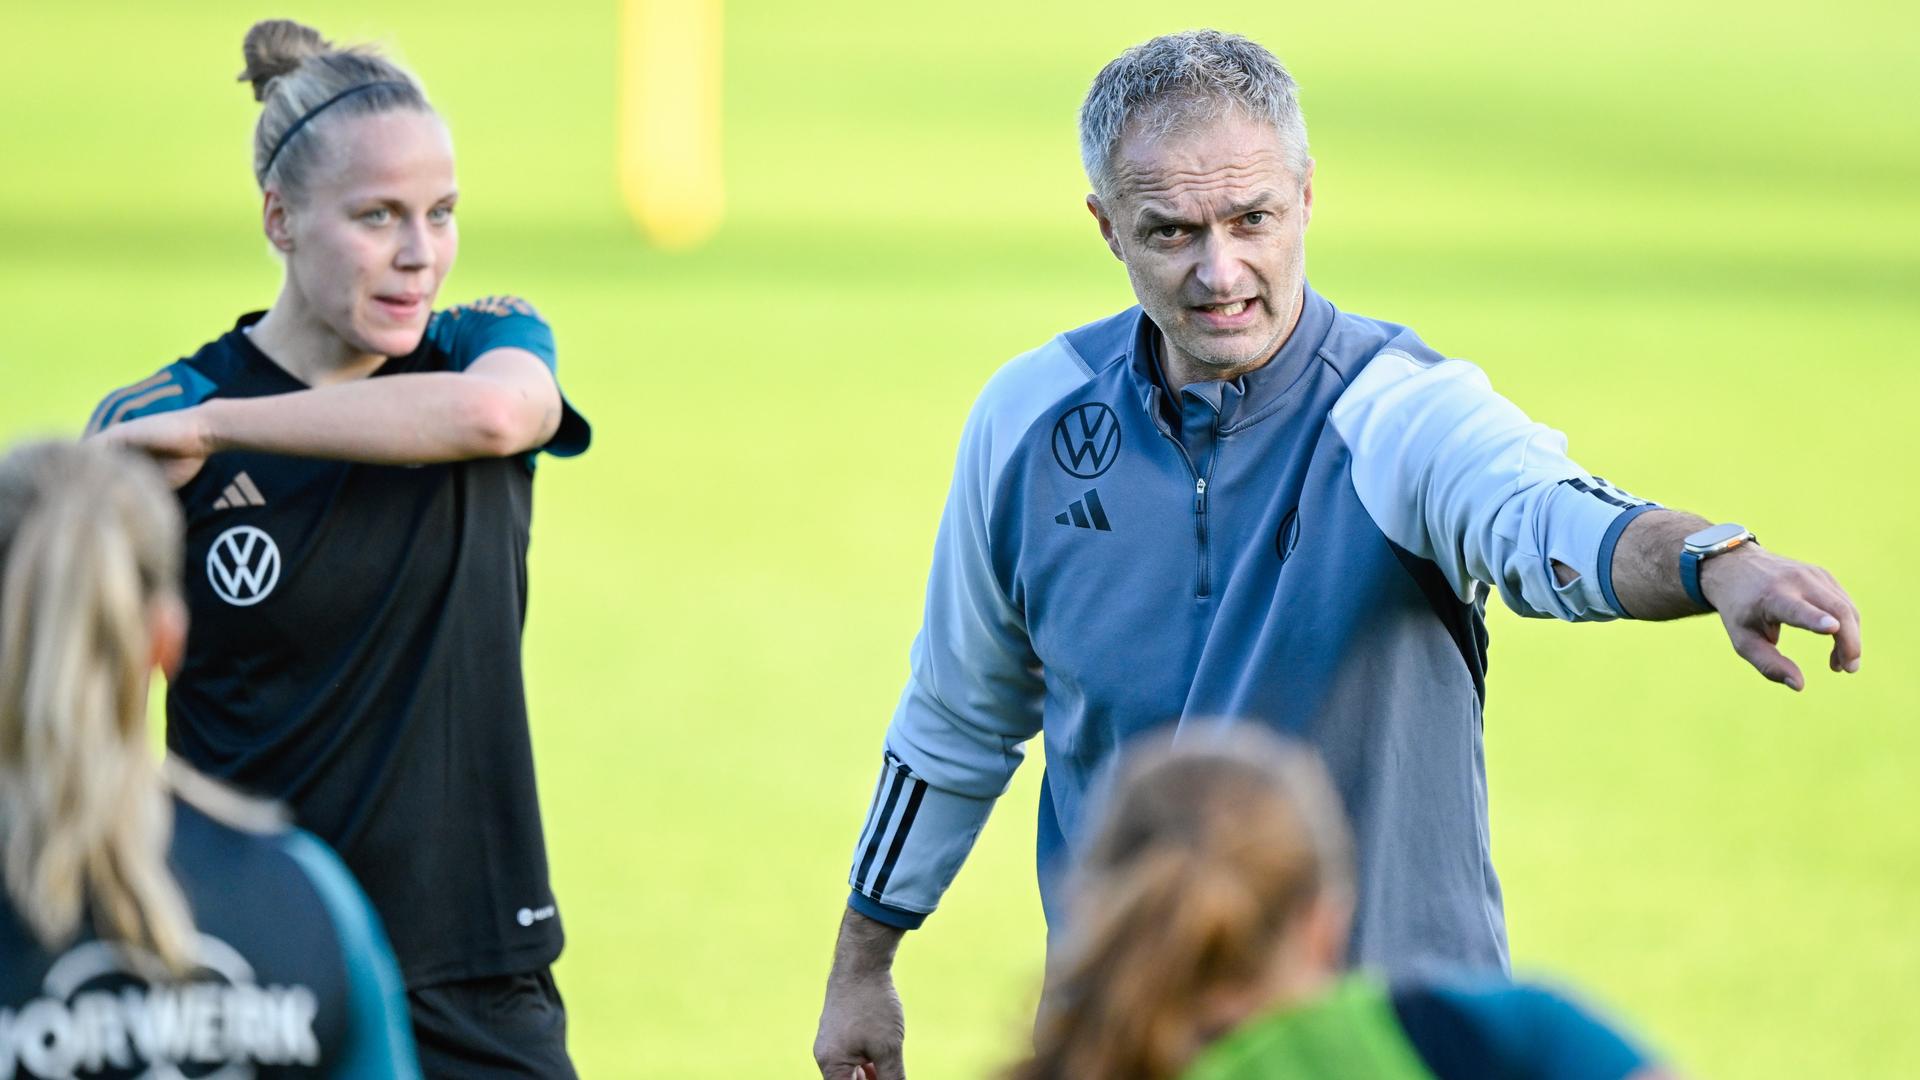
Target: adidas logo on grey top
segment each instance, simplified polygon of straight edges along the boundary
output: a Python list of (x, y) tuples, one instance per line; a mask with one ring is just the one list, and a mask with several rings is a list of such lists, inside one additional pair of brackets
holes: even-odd
[(221, 496), (213, 505), (213, 509), (222, 510), (246, 507), (261, 507), (266, 505), (266, 501), (247, 473), (243, 471), (225, 488)]
[(1067, 511), (1054, 516), (1056, 523), (1063, 525), (1071, 525), (1077, 528), (1101, 531), (1113, 531), (1095, 489), (1089, 489), (1081, 499), (1076, 500), (1069, 504)]

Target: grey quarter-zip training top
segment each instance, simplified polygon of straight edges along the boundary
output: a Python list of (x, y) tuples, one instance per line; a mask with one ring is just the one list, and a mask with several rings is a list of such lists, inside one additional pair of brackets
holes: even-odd
[[(850, 906), (879, 922), (911, 929), (936, 907), (1034, 736), (1043, 736), (1046, 767), (1039, 810), (1038, 867), (1051, 938), (1065, 922), (1062, 870), (1123, 747), (1146, 732), (1254, 722), (1306, 741), (1325, 758), (1354, 826), (1359, 868), (1354, 960), (1389, 973), (1458, 966), (1505, 968), (1507, 953), (1500, 887), (1490, 859), (1481, 725), (1487, 638), (1482, 614), (1489, 586), (1521, 615), (1604, 621), (1624, 614), (1610, 582), (1613, 550), (1628, 521), (1651, 507), (1575, 465), (1560, 433), (1531, 421), (1468, 362), (1438, 355), (1405, 327), (1343, 313), (1307, 287), (1297, 325), (1271, 362), (1237, 379), (1163, 390), (1156, 357), (1160, 332), (1138, 307), (1061, 335), (1006, 364), (988, 383), (967, 420), (939, 533), (909, 680), (886, 736), (881, 776), (853, 856)], [(1560, 586), (1555, 561), (1578, 575)]]

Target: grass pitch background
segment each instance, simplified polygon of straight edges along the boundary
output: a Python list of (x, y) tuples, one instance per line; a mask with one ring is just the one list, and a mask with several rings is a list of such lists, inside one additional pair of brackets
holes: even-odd
[[(341, 39), (397, 44), (452, 124), (461, 161), (463, 252), (445, 301), (510, 290), (534, 299), (558, 330), (565, 387), (598, 427), (592, 454), (541, 470), (528, 661), (548, 836), (570, 944), (559, 971), (585, 1076), (803, 1077), (846, 868), (900, 679), (959, 424), (976, 388), (1004, 358), (1131, 301), (1083, 209), (1072, 124), (1080, 93), (1121, 47), (1198, 18), (1163, 4), (730, 4), (727, 19), (728, 223), (706, 250), (668, 258), (638, 242), (614, 194), (614, 3), (608, 3), (16, 5), (0, 46), (0, 285), (11, 323), (0, 435), (76, 429), (101, 394), (191, 350), (273, 296), (279, 273), (259, 235), (246, 146), (256, 107), (232, 78), (249, 21), (286, 13)], [(1747, 671), (1712, 622), (1567, 628), (1495, 614), (1487, 738), (1494, 837), (1517, 964), (1585, 987), (1695, 1075), (1896, 1077), (1920, 1069), (1920, 740), (1913, 559), (1920, 335), (1920, 23), (1909, 4), (1846, 0), (1809, 11), (1764, 5), (1631, 2), (1583, 12), (1403, 3), (1267, 8), (1216, 21), (1274, 47), (1300, 79), (1319, 169), (1309, 263), (1314, 284), (1344, 308), (1411, 324), (1439, 349), (1477, 360), (1512, 399), (1569, 434), (1578, 459), (1641, 494), (1753, 526), (1769, 545), (1833, 568), (1866, 612), (1863, 674), (1830, 676), (1812, 638), (1789, 641), (1812, 686), (1797, 697)], [(1030, 838), (1038, 769), (1020, 775), (942, 911), (902, 951), (911, 1068), (921, 1078), (979, 1077), (1018, 1046), (1042, 953)]]

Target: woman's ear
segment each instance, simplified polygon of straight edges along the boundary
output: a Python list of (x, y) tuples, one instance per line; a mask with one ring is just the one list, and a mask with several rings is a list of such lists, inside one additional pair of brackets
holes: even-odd
[(151, 665), (160, 669), (170, 681), (175, 676), (183, 662), (188, 626), (188, 614), (184, 603), (179, 596), (169, 595), (155, 598), (149, 606), (148, 627), (152, 653)]
[(287, 204), (277, 189), (269, 188), (263, 195), (263, 230), (272, 245), (281, 252), (292, 252), (294, 245)]
[(1303, 915), (1300, 938), (1306, 958), (1318, 969), (1327, 973), (1337, 973), (1345, 969), (1354, 902), (1344, 889), (1326, 888), (1319, 893)]

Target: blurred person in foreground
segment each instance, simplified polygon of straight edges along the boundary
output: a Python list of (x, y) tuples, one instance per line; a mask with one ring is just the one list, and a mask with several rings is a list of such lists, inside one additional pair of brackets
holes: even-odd
[(1080, 114), (1081, 153), (1093, 190), (1086, 203), (1107, 248), (1125, 267), (1138, 306), (1058, 336), (1001, 367), (979, 396), (963, 431), (904, 692), (884, 740), (882, 772), (851, 860), (850, 887), (814, 1049), (817, 1064), (833, 1080), (865, 1062), (898, 1076), (905, 1022), (890, 971), (899, 938), (933, 912), (1035, 735), (1046, 741), (1036, 846), (1041, 896), (1051, 935), (1067, 928), (1057, 880), (1062, 854), (1085, 828), (1086, 797), (1130, 740), (1171, 718), (1231, 716), (1296, 735), (1321, 754), (1358, 828), (1353, 960), (1388, 972), (1508, 964), (1501, 893), (1490, 855), (1481, 733), (1489, 588), (1521, 615), (1579, 621), (1673, 618), (1717, 610), (1736, 651), (1769, 678), (1800, 690), (1803, 675), (1775, 646), (1783, 625), (1832, 636), (1832, 670), (1858, 670), (1859, 614), (1830, 573), (1761, 548), (1745, 528), (1654, 506), (1592, 474), (1568, 456), (1565, 438), (1500, 397), (1477, 366), (1433, 350), (1404, 326), (1342, 312), (1307, 283), (1304, 256), (1315, 174), (1292, 78), (1268, 51), (1243, 37), (1197, 30), (1156, 38), (1118, 57), (1096, 77)]
[(247, 800), (172, 762), (163, 775), (148, 739), (147, 692), (151, 670), (177, 668), (188, 625), (181, 594), (181, 518), (157, 472), (144, 462), (96, 445), (24, 444), (0, 460), (0, 858), (6, 884), (0, 907), (0, 1076), (50, 1080), (102, 1076), (417, 1077), (400, 977), (377, 919), (337, 856), (308, 834), (285, 827), (272, 807)]
[(255, 25), (244, 38), (245, 73), (262, 110), (251, 140), (264, 234), (285, 265), (278, 298), (184, 360), (105, 398), (88, 427), (98, 438), (147, 452), (164, 465), (186, 514), (187, 600), (196, 627), (167, 697), (169, 750), (200, 770), (288, 804), (299, 822), (335, 847), (365, 887), (389, 932), (407, 987), (423, 1069), (429, 1077), (570, 1077), (564, 1005), (549, 969), (563, 948), (560, 912), (550, 886), (521, 665), (536, 455), (581, 453), (590, 431), (559, 393), (552, 329), (524, 300), (498, 297), (435, 311), (435, 299), (457, 253), (457, 187), (449, 132), (411, 75), (369, 49), (335, 47), (309, 27), (278, 19)]
[(1074, 918), (1049, 982), (1032, 1057), (1008, 1073), (1009, 1080), (1261, 1080), (1267, 1078), (1378, 1080), (1649, 1080), (1666, 1075), (1634, 1044), (1578, 1005), (1549, 990), (1483, 976), (1386, 982), (1343, 970), (1354, 899), (1350, 835), (1325, 771), (1309, 752), (1249, 726), (1156, 745), (1131, 756), (1071, 877)]

